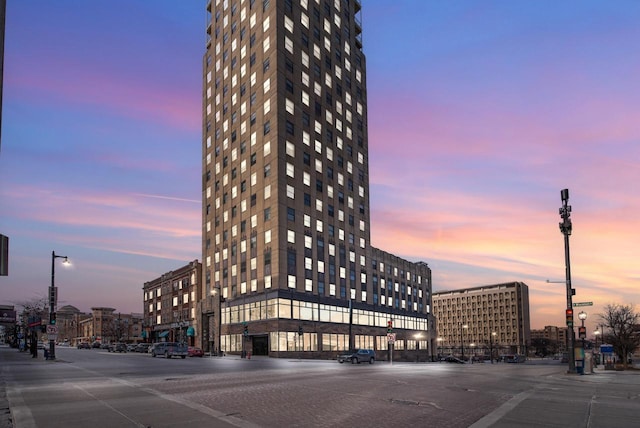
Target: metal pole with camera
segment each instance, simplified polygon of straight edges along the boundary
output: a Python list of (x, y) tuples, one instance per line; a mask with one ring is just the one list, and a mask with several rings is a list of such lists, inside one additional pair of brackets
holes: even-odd
[(563, 221), (559, 223), (560, 230), (564, 236), (565, 252), (566, 286), (566, 301), (567, 299), (566, 313), (568, 332), (568, 362), (569, 364), (568, 373), (576, 373), (575, 360), (575, 333), (573, 323), (573, 312), (572, 297), (576, 291), (572, 288), (571, 281), (570, 259), (569, 242), (569, 237), (572, 232), (572, 225), (570, 217), (572, 207), (568, 205), (569, 193), (568, 189), (563, 189), (561, 192), (562, 207), (558, 211)]

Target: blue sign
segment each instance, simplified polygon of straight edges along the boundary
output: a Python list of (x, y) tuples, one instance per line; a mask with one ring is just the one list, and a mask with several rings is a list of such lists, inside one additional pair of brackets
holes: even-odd
[(600, 348), (600, 352), (603, 353), (613, 353), (613, 346), (611, 345), (601, 345)]

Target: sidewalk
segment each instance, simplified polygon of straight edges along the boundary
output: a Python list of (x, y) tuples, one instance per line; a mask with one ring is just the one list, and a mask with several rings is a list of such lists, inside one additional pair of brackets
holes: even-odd
[(0, 428), (13, 428), (13, 423), (10, 411), (9, 402), (6, 393), (6, 385), (5, 372), (7, 369), (7, 362), (19, 361), (28, 359), (29, 361), (34, 360), (29, 352), (21, 352), (17, 349), (11, 348), (6, 345), (0, 345), (0, 361), (2, 361), (0, 368)]
[(6, 385), (4, 379), (0, 379), (0, 428), (13, 428), (13, 425), (10, 411), (9, 404), (6, 394)]
[(565, 373), (542, 379), (538, 386), (520, 393), (489, 414), (474, 423), (470, 428), (510, 428), (517, 427), (600, 428), (637, 426), (640, 419), (640, 370), (634, 369), (622, 371), (606, 370), (603, 367), (599, 369), (594, 368), (594, 372), (582, 375)]
[(42, 351), (38, 351), (38, 358), (32, 358), (32, 355), (27, 351), (20, 351), (16, 348), (11, 348), (6, 345), (0, 345), (0, 428), (14, 428), (9, 402), (6, 392), (6, 387), (8, 366), (15, 364), (25, 365), (29, 364), (38, 365), (52, 363), (56, 361), (46, 361)]

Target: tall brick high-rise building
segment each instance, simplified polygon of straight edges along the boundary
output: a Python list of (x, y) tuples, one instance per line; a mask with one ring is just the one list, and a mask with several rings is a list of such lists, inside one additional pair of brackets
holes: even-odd
[(233, 353), (250, 352), (263, 355), (330, 357), (349, 347), (375, 348), (382, 359), (387, 352), (387, 323), (392, 319), (396, 355), (401, 358), (432, 357), (435, 334), (431, 306), (431, 272), (426, 263), (412, 263), (370, 246), (369, 175), (367, 125), (366, 62), (362, 47), (361, 3), (356, 0), (212, 0), (207, 5), (208, 17), (206, 50), (203, 63), (203, 272), (205, 284), (202, 299), (202, 346)]

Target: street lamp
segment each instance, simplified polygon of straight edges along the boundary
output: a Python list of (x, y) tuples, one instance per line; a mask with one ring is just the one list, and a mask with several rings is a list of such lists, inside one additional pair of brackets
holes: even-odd
[(597, 329), (594, 333), (595, 339), (595, 345), (597, 357), (598, 359), (594, 359), (596, 369), (598, 364), (598, 360), (600, 357), (600, 355), (598, 345), (598, 336), (602, 335), (600, 334), (602, 333), (598, 330)]
[[(226, 301), (225, 300), (221, 292), (220, 288), (215, 288), (211, 289), (211, 296), (218, 296), (218, 298), (214, 300), (214, 303), (217, 304), (217, 342), (214, 341), (214, 344), (217, 343), (218, 355), (222, 355), (221, 331), (222, 317), (221, 311), (222, 307), (222, 303)], [(215, 305), (214, 308), (215, 311)]]
[(558, 210), (563, 221), (559, 223), (560, 231), (564, 235), (565, 253), (566, 287), (566, 298), (567, 302), (566, 309), (566, 313), (569, 341), (569, 350), (568, 354), (569, 369), (569, 373), (576, 373), (574, 351), (575, 343), (573, 323), (573, 314), (572, 297), (575, 292), (571, 285), (570, 257), (569, 244), (569, 237), (572, 232), (572, 225), (570, 217), (571, 207), (568, 203), (569, 195), (568, 189), (563, 189), (561, 192), (562, 207)]
[(492, 365), (494, 363), (493, 358), (493, 338), (498, 334), (495, 332), (491, 332), (490, 337), (489, 335), (490, 341), (490, 359)]
[[(50, 307), (49, 318), (50, 316), (49, 324), (53, 327), (56, 323), (56, 316), (57, 294), (57, 287), (55, 287), (55, 259), (60, 258), (65, 259), (62, 261), (63, 265), (70, 265), (70, 263), (67, 256), (56, 255), (54, 250), (52, 253), (51, 274), (51, 285), (49, 289), (49, 303)], [(48, 359), (55, 360), (55, 338), (52, 338), (56, 335), (51, 333), (49, 341), (49, 352)]]
[(584, 325), (584, 323), (587, 318), (587, 313), (583, 311), (581, 311), (578, 315), (578, 317), (581, 321), (581, 326), (579, 329), (579, 336), (582, 340), (582, 347), (584, 351), (584, 344), (586, 336), (586, 329)]
[(583, 358), (582, 367), (582, 374), (584, 374), (586, 358), (585, 353), (585, 349), (586, 329), (584, 323), (587, 318), (587, 313), (583, 311), (581, 311), (578, 315), (578, 317), (581, 321), (581, 326), (579, 329), (579, 338), (581, 339), (582, 343), (582, 360)]
[(468, 329), (468, 326), (469, 325), (460, 323), (460, 332), (461, 350), (461, 358), (463, 362), (464, 360), (464, 348), (463, 329)]

